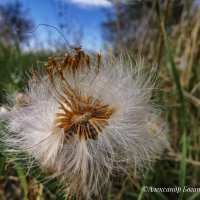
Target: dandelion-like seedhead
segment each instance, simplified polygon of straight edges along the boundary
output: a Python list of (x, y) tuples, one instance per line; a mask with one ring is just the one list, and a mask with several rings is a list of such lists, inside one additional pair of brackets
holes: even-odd
[(145, 61), (139, 58), (132, 62), (129, 56), (120, 56), (117, 58), (110, 56), (106, 58), (102, 58), (101, 54), (96, 54), (93, 58), (85, 53), (81, 48), (73, 47), (71, 52), (65, 55), (63, 59), (59, 62), (54, 57), (50, 57), (46, 68), (46, 73), (42, 75), (38, 71), (33, 71), (33, 76), (30, 81), (29, 86), (26, 90), (24, 95), (18, 98), (18, 105), (10, 109), (7, 125), (7, 130), (3, 140), (10, 152), (25, 152), (30, 158), (34, 158), (39, 162), (43, 169), (48, 171), (54, 177), (58, 177), (65, 184), (68, 195), (75, 195), (80, 199), (89, 199), (96, 195), (100, 199), (100, 193), (109, 183), (110, 178), (115, 174), (126, 173), (129, 175), (137, 174), (140, 170), (148, 165), (167, 145), (165, 123), (160, 119), (159, 110), (155, 108), (151, 99), (152, 90), (153, 90), (157, 71), (155, 68), (145, 67)]

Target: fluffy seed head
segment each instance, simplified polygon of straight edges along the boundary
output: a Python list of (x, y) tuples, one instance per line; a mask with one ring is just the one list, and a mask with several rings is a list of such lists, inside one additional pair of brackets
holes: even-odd
[(66, 191), (71, 195), (75, 195), (80, 199), (92, 199), (94, 194), (100, 199), (100, 191), (107, 186), (112, 175), (124, 172), (130, 175), (139, 171), (155, 158), (167, 144), (165, 136), (166, 129), (165, 124), (160, 118), (159, 114), (159, 110), (154, 107), (151, 98), (151, 94), (154, 87), (155, 71), (149, 66), (145, 67), (145, 62), (140, 58), (133, 61), (128, 57), (111, 57), (103, 59), (101, 54), (97, 54), (93, 59), (80, 48), (75, 48), (65, 56), (59, 63), (54, 57), (50, 57), (48, 65), (46, 69), (46, 74), (42, 75), (37, 71), (33, 71), (33, 76), (23, 99), (18, 98), (18, 102), (25, 102), (25, 103), (10, 109), (10, 112), (7, 125), (7, 132), (4, 137), (4, 142), (12, 152), (26, 152), (31, 158), (35, 158), (44, 169), (48, 169), (53, 176), (58, 176), (66, 186)]

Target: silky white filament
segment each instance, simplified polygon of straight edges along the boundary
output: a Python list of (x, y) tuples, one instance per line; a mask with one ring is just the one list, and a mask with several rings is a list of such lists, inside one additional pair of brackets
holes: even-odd
[[(110, 179), (113, 174), (124, 173), (131, 175), (140, 171), (150, 163), (167, 146), (166, 133), (166, 125), (160, 118), (159, 110), (154, 105), (152, 101), (152, 91), (155, 87), (156, 69), (149, 66), (145, 66), (145, 62), (139, 58), (134, 61), (126, 57), (121, 56), (117, 58), (112, 57), (101, 61), (101, 66), (97, 69), (93, 64), (88, 68), (78, 70), (74, 73), (63, 70), (60, 76), (53, 74), (49, 80), (48, 75), (40, 75), (37, 82), (31, 82), (24, 95), (18, 98), (18, 106), (11, 108), (7, 120), (7, 130), (4, 136), (3, 141), (10, 152), (25, 152), (28, 157), (36, 159), (44, 169), (54, 176), (58, 176), (66, 186), (68, 193), (74, 195), (81, 199), (90, 199), (94, 196), (101, 198), (101, 191), (110, 183)], [(5, 111), (2, 107), (1, 113)]]

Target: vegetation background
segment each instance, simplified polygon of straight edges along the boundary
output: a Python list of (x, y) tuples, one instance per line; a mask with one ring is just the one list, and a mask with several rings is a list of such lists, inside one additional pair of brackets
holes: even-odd
[[(170, 143), (170, 148), (165, 151), (161, 159), (152, 165), (152, 169), (145, 172), (141, 181), (132, 182), (128, 178), (123, 182), (115, 181), (104, 199), (126, 200), (141, 199), (157, 200), (178, 199), (185, 199), (189, 200), (200, 199), (200, 193), (196, 192), (165, 193), (157, 192), (143, 192), (142, 186), (163, 187), (182, 187), (200, 188), (200, 47), (200, 7), (191, 0), (151, 0), (138, 1), (130, 0), (129, 3), (123, 4), (112, 0), (114, 7), (114, 13), (108, 13), (108, 19), (102, 25), (103, 34), (106, 40), (110, 42), (114, 54), (119, 49), (124, 49), (132, 54), (140, 55), (150, 62), (158, 65), (160, 71), (158, 81), (161, 84), (154, 94), (154, 98), (163, 110), (163, 118), (167, 119), (169, 126), (169, 131), (168, 136)], [(49, 56), (53, 53), (56, 54), (57, 48), (51, 52), (44, 49), (25, 51), (24, 44), (30, 39), (31, 34), (28, 35), (23, 32), (17, 32), (15, 27), (21, 27), (22, 30), (32, 31), (34, 27), (32, 20), (25, 16), (23, 6), (18, 3), (10, 5), (0, 5), (0, 103), (4, 104), (6, 100), (6, 93), (20, 92), (27, 83), (26, 77), (25, 73), (38, 66), (38, 61), (47, 61)], [(56, 180), (43, 182), (45, 175), (38, 169), (29, 171), (13, 161), (4, 154), (3, 149), (0, 152), (0, 200), (18, 200), (23, 199), (27, 200), (58, 199), (62, 199)], [(59, 48), (66, 50), (66, 44), (61, 44)]]

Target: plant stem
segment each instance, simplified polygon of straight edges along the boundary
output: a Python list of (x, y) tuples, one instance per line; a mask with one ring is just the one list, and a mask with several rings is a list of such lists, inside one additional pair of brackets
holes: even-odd
[[(178, 114), (180, 125), (180, 129), (182, 133), (181, 142), (180, 140), (181, 148), (181, 161), (180, 165), (179, 184), (182, 189), (185, 185), (186, 177), (186, 170), (187, 150), (187, 131), (186, 118), (186, 114), (185, 101), (182, 88), (180, 81), (179, 76), (174, 59), (173, 53), (171, 48), (169, 39), (168, 35), (166, 31), (163, 10), (162, 11), (160, 0), (158, 0), (160, 15), (160, 23), (163, 35), (164, 41), (164, 45), (167, 53), (167, 57), (170, 64), (170, 66), (172, 77), (176, 86), (176, 90), (178, 97), (178, 101), (180, 105), (178, 112), (179, 116)], [(182, 191), (179, 197), (181, 199), (183, 198), (183, 194)]]

